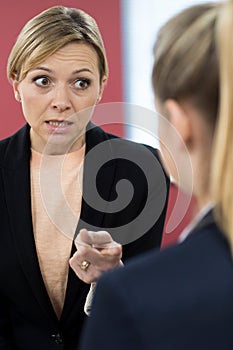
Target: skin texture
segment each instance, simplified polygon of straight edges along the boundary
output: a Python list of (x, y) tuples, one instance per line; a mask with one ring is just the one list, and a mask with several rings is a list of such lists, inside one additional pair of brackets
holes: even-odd
[[(113, 241), (109, 233), (105, 231), (97, 231), (99, 232), (87, 231), (86, 229), (82, 229), (79, 234), (75, 242), (77, 248), (76, 252), (70, 260), (70, 265), (73, 269), (79, 278), (82, 279), (85, 283), (89, 283), (96, 282), (97, 280), (104, 271), (112, 269), (119, 266), (123, 265), (121, 261), (122, 254), (122, 250), (121, 245)], [(90, 264), (86, 270), (82, 270), (80, 267), (83, 261), (87, 261)]]
[[(94, 49), (90, 46), (86, 44), (76, 42), (68, 44), (53, 54), (37, 67), (30, 71), (22, 81), (13, 81), (13, 86), (16, 99), (21, 100), (23, 112), (26, 120), (31, 127), (31, 144), (33, 149), (42, 153), (46, 145), (47, 154), (62, 154), (67, 152), (71, 152), (79, 149), (84, 144), (84, 132), (82, 133), (90, 117), (90, 113), (87, 113), (84, 118), (82, 114), (76, 115), (81, 111), (91, 107), (98, 103), (101, 98), (104, 89), (105, 77), (100, 83), (100, 76), (98, 66), (98, 58)], [(62, 123), (59, 128), (56, 124), (49, 124), (49, 122), (57, 122)], [(77, 135), (82, 135), (78, 140)]]
[[(171, 99), (167, 100), (163, 103), (157, 99), (155, 104), (157, 109), (161, 115), (166, 115), (166, 118), (159, 118), (159, 123), (160, 145), (163, 156), (161, 160), (166, 170), (185, 192), (190, 194), (194, 194), (197, 199), (199, 208), (200, 209), (210, 201), (209, 188), (210, 156), (211, 154), (213, 133), (210, 127), (203, 117), (200, 111), (193, 107), (192, 103), (189, 100), (180, 102)], [(191, 165), (190, 174), (188, 174), (189, 164)]]
[[(62, 154), (75, 151), (81, 148), (85, 141), (85, 128), (88, 122), (91, 118), (92, 107), (100, 101), (105, 85), (106, 80), (105, 76), (100, 83), (100, 76), (97, 53), (90, 45), (76, 42), (68, 44), (53, 54), (38, 66), (31, 70), (22, 81), (13, 81), (13, 87), (16, 99), (21, 101), (24, 115), (26, 120), (31, 127), (31, 145), (33, 149), (41, 153), (54, 154)], [(107, 232), (98, 234), (98, 239), (100, 244), (105, 243), (107, 237), (108, 245), (103, 248), (96, 248), (92, 245), (96, 243), (95, 233), (89, 233), (85, 230), (79, 237), (79, 244), (76, 243), (78, 250), (71, 259), (70, 264), (79, 278), (88, 283), (95, 281), (105, 271), (120, 265), (121, 261), (122, 250), (121, 245), (115, 245), (111, 237)], [(89, 261), (90, 265), (87, 270), (83, 271), (80, 267), (83, 260)]]

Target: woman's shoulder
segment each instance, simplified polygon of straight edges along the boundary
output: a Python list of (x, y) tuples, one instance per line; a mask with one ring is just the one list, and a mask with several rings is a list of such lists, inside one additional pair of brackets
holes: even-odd
[(26, 123), (22, 128), (18, 130), (13, 134), (1, 140), (0, 141), (0, 165), (7, 163), (7, 159), (10, 160), (13, 155), (17, 157), (17, 155), (21, 154), (25, 149), (25, 147), (29, 147), (30, 144), (29, 127)]
[(161, 290), (171, 287), (175, 283), (181, 286), (196, 282), (197, 284), (208, 275), (213, 277), (213, 281), (221, 278), (225, 273), (233, 274), (233, 267), (229, 245), (223, 233), (218, 227), (215, 222), (213, 222), (197, 231), (193, 232), (184, 242), (168, 247), (164, 248), (160, 251), (153, 251), (131, 260), (125, 268), (114, 272), (105, 277), (112, 284), (123, 285), (129, 292), (131, 288), (133, 294), (133, 286), (146, 286), (155, 292), (161, 287)]
[(26, 124), (19, 129), (15, 131), (15, 132), (8, 136), (0, 140), (0, 147), (3, 147), (10, 143), (11, 141), (19, 139), (24, 137), (28, 134), (29, 136), (29, 131), (30, 127)]

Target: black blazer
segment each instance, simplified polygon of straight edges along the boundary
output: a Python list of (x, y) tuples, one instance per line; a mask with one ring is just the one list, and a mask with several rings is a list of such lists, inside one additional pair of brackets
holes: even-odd
[[(14, 135), (0, 142), (0, 211), (1, 215), (0, 238), (0, 350), (48, 350), (57, 349), (68, 350), (75, 349), (79, 338), (85, 316), (83, 309), (89, 286), (78, 279), (71, 268), (69, 271), (67, 288), (64, 306), (60, 321), (56, 316), (47, 293), (39, 267), (33, 234), (30, 192), (30, 147), (29, 126), (26, 125)], [(106, 141), (105, 156), (109, 153), (110, 160), (101, 168), (96, 177), (97, 187), (101, 197), (111, 204), (117, 197), (116, 184), (122, 179), (127, 178), (134, 185), (134, 194), (131, 201), (124, 209), (114, 213), (95, 210), (83, 198), (80, 219), (76, 232), (82, 227), (112, 229), (124, 227), (132, 221), (132, 226), (128, 225), (128, 232), (135, 228), (134, 218), (138, 216), (143, 209), (148, 199), (155, 207), (157, 202), (162, 202), (162, 210), (151, 227), (147, 228), (145, 234), (133, 242), (126, 244), (123, 248), (123, 259), (125, 260), (135, 255), (156, 247), (160, 246), (167, 202), (167, 193), (164, 200), (164, 181), (168, 186), (168, 181), (164, 174), (156, 151), (148, 147), (146, 152), (144, 146), (117, 138), (105, 132), (89, 123), (86, 135), (86, 154), (96, 146)], [(155, 160), (158, 171), (154, 173), (155, 182), (154, 191), (147, 193), (148, 187), (141, 171), (132, 162), (114, 157), (114, 150), (122, 149), (135, 149), (138, 155), (150, 159), (148, 155), (148, 149)], [(83, 193), (87, 194), (94, 180), (92, 175), (93, 169), (90, 163), (85, 161), (84, 168)], [(111, 146), (112, 140), (118, 140), (118, 147)], [(71, 254), (75, 251), (74, 243)]]
[(197, 229), (182, 243), (154, 254), (154, 252), (130, 262), (127, 267), (102, 276), (98, 283), (91, 314), (84, 329), (81, 350), (181, 350), (233, 350), (233, 267), (232, 258), (229, 246), (224, 236), (215, 223), (210, 213)]

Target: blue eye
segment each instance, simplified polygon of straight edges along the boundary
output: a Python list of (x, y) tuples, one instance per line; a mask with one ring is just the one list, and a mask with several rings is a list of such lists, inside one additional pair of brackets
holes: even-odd
[(37, 77), (32, 80), (39, 86), (48, 86), (50, 82), (49, 78), (45, 76), (41, 76), (43, 77)]
[(79, 79), (75, 81), (75, 87), (79, 89), (84, 90), (88, 88), (90, 84), (90, 81), (87, 79)]

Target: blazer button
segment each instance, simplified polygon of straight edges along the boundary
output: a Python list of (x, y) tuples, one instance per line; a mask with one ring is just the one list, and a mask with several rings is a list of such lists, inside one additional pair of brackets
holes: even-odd
[(56, 334), (51, 335), (51, 336), (53, 340), (56, 344), (62, 344), (63, 342), (63, 340), (60, 334), (58, 333)]

